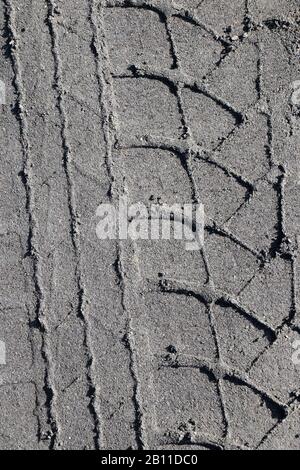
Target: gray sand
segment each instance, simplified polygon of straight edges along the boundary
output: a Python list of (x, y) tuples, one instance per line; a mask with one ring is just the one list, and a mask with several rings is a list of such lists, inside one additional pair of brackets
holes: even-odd
[[(1, 0), (0, 5), (1, 44), (0, 77), (7, 94), (0, 105), (0, 206), (0, 339), (7, 352), (0, 365), (0, 449), (300, 449), (300, 311), (298, 242), (300, 210), (300, 32), (299, 0), (44, 0)], [(187, 251), (181, 241), (137, 241), (99, 240), (96, 233), (98, 205), (106, 203), (116, 204), (120, 195), (126, 194), (131, 202), (204, 203), (206, 218), (204, 250)]]

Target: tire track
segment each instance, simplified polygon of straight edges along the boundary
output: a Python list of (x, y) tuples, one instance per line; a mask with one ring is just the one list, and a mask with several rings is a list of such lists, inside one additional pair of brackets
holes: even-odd
[(26, 208), (28, 216), (29, 230), (27, 247), (28, 251), (27, 255), (31, 258), (33, 269), (33, 279), (35, 288), (36, 300), (36, 319), (42, 338), (42, 348), (41, 352), (45, 366), (44, 381), (44, 389), (46, 396), (46, 404), (49, 424), (51, 429), (50, 443), (49, 444), (50, 449), (54, 447), (57, 441), (59, 426), (57, 414), (55, 409), (56, 395), (56, 391), (54, 385), (54, 377), (53, 360), (50, 350), (49, 330), (46, 315), (45, 317), (44, 289), (40, 271), (39, 256), (39, 252), (36, 239), (37, 237), (38, 224), (34, 212), (35, 204), (34, 189), (32, 183), (30, 149), (30, 145), (28, 137), (28, 126), (26, 118), (26, 111), (23, 106), (24, 96), (24, 92), (23, 88), (21, 66), (18, 54), (18, 46), (14, 15), (15, 13), (12, 0), (4, 0), (6, 16), (6, 27), (8, 34), (9, 48), (12, 65), (15, 76), (14, 81), (14, 85), (17, 96), (17, 107), (16, 112), (20, 127), (20, 136), (23, 152), (23, 168), (21, 176), (24, 186), (26, 194)]
[[(115, 120), (114, 111), (113, 96), (108, 60), (108, 53), (105, 40), (105, 29), (103, 15), (103, 9), (106, 3), (100, 1), (97, 19), (96, 20), (96, 5), (94, 0), (89, 0), (91, 29), (93, 34), (92, 49), (95, 57), (97, 78), (99, 86), (99, 95), (100, 107), (104, 116), (103, 121), (104, 131), (106, 143), (106, 162), (108, 175), (111, 183), (110, 192), (110, 200), (114, 201), (115, 196), (122, 194), (122, 188), (113, 171), (113, 149), (117, 144), (117, 136), (112, 129), (111, 121)], [(134, 345), (134, 337), (133, 322), (126, 304), (127, 290), (125, 268), (123, 258), (123, 249), (120, 241), (117, 248), (117, 258), (115, 263), (115, 267), (122, 295), (122, 306), (127, 319), (126, 333), (123, 340), (124, 345), (129, 352), (130, 360), (130, 370), (133, 383), (133, 401), (135, 412), (135, 421), (134, 425), (137, 447), (139, 449), (145, 448), (146, 444), (143, 428), (143, 414), (140, 402), (140, 387), (136, 364), (136, 353)], [(98, 19), (102, 33), (100, 38), (98, 31), (97, 20)]]
[(100, 418), (97, 408), (97, 388), (94, 382), (93, 375), (94, 359), (90, 336), (90, 325), (84, 309), (86, 295), (82, 275), (80, 262), (81, 250), (78, 234), (78, 216), (76, 213), (76, 205), (73, 180), (70, 165), (71, 152), (67, 136), (68, 123), (66, 113), (64, 108), (63, 91), (61, 75), (61, 70), (62, 66), (59, 53), (58, 38), (54, 21), (55, 11), (56, 6), (54, 1), (50, 0), (46, 0), (46, 4), (48, 9), (48, 16), (47, 20), (52, 43), (52, 49), (55, 66), (55, 81), (57, 93), (57, 103), (61, 118), (61, 134), (64, 157), (63, 162), (68, 188), (69, 209), (71, 220), (71, 230), (73, 246), (77, 261), (76, 274), (78, 293), (78, 299), (77, 314), (84, 326), (84, 346), (86, 353), (86, 375), (88, 387), (88, 396), (90, 400), (89, 409), (94, 425), (94, 441), (95, 447), (98, 451), (101, 446)]

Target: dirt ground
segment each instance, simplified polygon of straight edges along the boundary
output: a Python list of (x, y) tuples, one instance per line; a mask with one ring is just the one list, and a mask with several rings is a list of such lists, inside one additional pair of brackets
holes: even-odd
[[(1, 0), (0, 117), (0, 352), (0, 449), (300, 449), (300, 263), (299, 259), (300, 197), (300, 0)], [(116, 205), (123, 195), (132, 203), (203, 204), (206, 213), (204, 248), (190, 252), (180, 240), (100, 240), (97, 231), (100, 204)]]

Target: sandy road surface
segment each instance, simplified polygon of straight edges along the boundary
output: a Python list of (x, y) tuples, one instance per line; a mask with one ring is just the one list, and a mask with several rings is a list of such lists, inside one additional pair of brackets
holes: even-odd
[[(299, 119), (299, 2), (295, 0), (166, 0), (67, 0), (0, 0), (0, 78), (6, 89), (0, 107), (0, 244), (0, 339), (7, 353), (0, 366), (0, 448), (27, 449), (171, 449), (300, 448), (299, 400), (300, 376), (299, 256), (297, 239), (300, 213)], [(98, 205), (115, 204), (125, 193), (131, 203), (204, 203), (206, 218), (204, 249), (188, 252), (181, 241), (137, 241), (99, 240), (96, 233)]]

